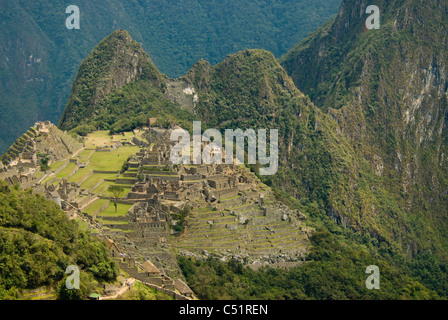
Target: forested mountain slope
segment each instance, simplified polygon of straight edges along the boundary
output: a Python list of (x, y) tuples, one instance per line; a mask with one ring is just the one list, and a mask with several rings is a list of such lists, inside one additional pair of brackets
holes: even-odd
[[(56, 296), (65, 299), (86, 298), (100, 281), (114, 281), (118, 274), (118, 269), (108, 254), (105, 244), (95, 237), (86, 232), (81, 230), (77, 222), (69, 219), (66, 214), (54, 203), (47, 200), (41, 195), (34, 195), (17, 187), (9, 187), (4, 181), (0, 181), (0, 300), (9, 299), (25, 299), (21, 293), (23, 289), (33, 289), (43, 286), (49, 285), (57, 289)], [(66, 269), (70, 264), (79, 266), (81, 274), (80, 290), (65, 290)]]
[[(448, 115), (447, 92), (448, 7), (446, 1), (373, 1), (347, 0), (342, 3), (339, 14), (333, 23), (327, 24), (298, 45), (282, 58), (281, 62), (299, 89), (308, 95), (316, 105), (338, 123), (338, 133), (348, 140), (356, 158), (355, 166), (357, 174), (347, 186), (350, 190), (348, 196), (333, 195), (330, 214), (347, 226), (355, 224), (362, 228), (371, 225), (380, 239), (399, 244), (408, 257), (412, 257), (414, 262), (436, 256), (441, 260), (426, 267), (438, 269), (439, 263), (446, 263), (448, 211), (448, 164), (446, 156), (448, 151), (448, 134), (447, 125)], [(365, 13), (367, 6), (374, 4), (380, 7), (380, 30), (369, 30), (364, 26), (369, 14)], [(428, 274), (441, 274), (434, 270)], [(339, 188), (346, 188), (344, 183)]]

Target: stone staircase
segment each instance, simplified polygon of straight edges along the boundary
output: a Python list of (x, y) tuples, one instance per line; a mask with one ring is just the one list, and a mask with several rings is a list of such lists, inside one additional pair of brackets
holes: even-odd
[(34, 145), (31, 140), (32, 139), (36, 137), (36, 131), (32, 128), (30, 128), (27, 132), (17, 139), (14, 143), (7, 151), (4, 155), (3, 157), (3, 161), (4, 163), (8, 163), (19, 157), (20, 154), (24, 152), (32, 152), (34, 149)]

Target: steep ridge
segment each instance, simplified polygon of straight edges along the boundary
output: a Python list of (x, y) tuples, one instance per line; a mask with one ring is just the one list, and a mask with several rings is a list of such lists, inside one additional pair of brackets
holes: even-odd
[[(447, 74), (448, 22), (448, 6), (446, 1), (373, 1), (347, 0), (342, 3), (339, 14), (333, 22), (326, 25), (299, 44), (280, 60), (298, 88), (310, 96), (311, 100), (335, 120), (338, 124), (337, 130), (347, 138), (354, 150), (359, 177), (349, 184), (349, 188), (366, 189), (361, 193), (355, 193), (356, 205), (347, 204), (347, 198), (335, 196), (330, 214), (349, 225), (354, 221), (373, 226), (381, 238), (386, 237), (388, 243), (395, 243), (414, 261), (433, 275), (440, 274), (437, 264), (446, 264), (448, 209), (448, 163), (446, 157), (448, 149), (448, 132), (447, 128), (448, 110), (447, 98), (448, 90)], [(368, 30), (364, 24), (369, 15), (365, 13), (367, 5), (379, 5), (381, 25), (379, 30)], [(426, 262), (415, 261), (439, 259), (434, 268)], [(439, 283), (440, 291), (446, 290), (446, 284)]]
[(107, 96), (114, 90), (120, 88), (129, 83), (139, 80), (147, 80), (152, 86), (161, 90), (164, 86), (166, 77), (159, 73), (149, 57), (143, 50), (139, 44), (131, 38), (128, 32), (123, 30), (117, 30), (100, 42), (82, 63), (77, 76), (73, 85), (72, 92), (63, 115), (58, 126), (63, 130), (72, 129), (84, 119), (94, 117), (102, 111), (97, 109), (106, 96)]
[(158, 119), (158, 123), (168, 127), (174, 118), (187, 126), (193, 115), (190, 111), (181, 109), (177, 103), (170, 100), (167, 96), (167, 83), (170, 79), (158, 71), (148, 55), (143, 50), (140, 44), (133, 40), (127, 31), (117, 30), (103, 40), (92, 51), (83, 62), (80, 68), (64, 113), (58, 126), (64, 130), (72, 130), (80, 136), (98, 129), (110, 130), (112, 133), (132, 130), (139, 126), (148, 125), (148, 118), (154, 117)]

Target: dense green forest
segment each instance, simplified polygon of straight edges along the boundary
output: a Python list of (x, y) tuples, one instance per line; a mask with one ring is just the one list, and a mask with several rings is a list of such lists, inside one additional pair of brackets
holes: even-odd
[[(442, 295), (446, 296), (447, 280), (445, 276), (435, 280), (434, 276), (441, 273), (425, 270), (430, 266), (446, 266), (448, 253), (448, 233), (446, 228), (448, 220), (448, 163), (445, 156), (448, 150), (446, 75), (448, 41), (447, 2), (439, 0), (427, 2), (408, 0), (380, 1), (376, 3), (381, 9), (381, 26), (379, 30), (367, 30), (364, 24), (369, 14), (359, 15), (367, 6), (355, 0), (344, 0), (341, 6), (340, 14), (331, 22), (320, 28), (279, 60), (298, 88), (308, 95), (315, 105), (332, 118), (338, 125), (337, 134), (345, 136), (354, 156), (350, 170), (343, 169), (343, 175), (334, 170), (331, 176), (338, 176), (337, 183), (326, 211), (341, 223), (349, 227), (368, 232), (380, 240), (393, 244), (411, 261), (411, 270)], [(351, 172), (357, 173), (350, 177)]]
[(67, 2), (61, 1), (3, 1), (0, 13), (0, 26), (3, 31), (0, 43), (0, 127), (0, 155), (24, 132), (37, 121), (49, 120), (56, 124), (64, 110), (72, 85), (81, 62), (98, 42), (116, 29), (127, 29), (150, 55), (161, 72), (171, 77), (183, 76), (195, 62), (203, 58), (214, 64), (222, 60), (226, 55), (248, 48), (260, 48), (269, 50), (279, 57), (307, 35), (336, 14), (341, 0), (230, 0), (224, 1), (198, 0), (108, 1), (77, 1), (81, 16), (79, 30), (68, 30), (65, 26)]
[[(86, 232), (81, 230), (77, 222), (68, 219), (67, 215), (54, 203), (47, 200), (42, 196), (33, 194), (29, 191), (24, 191), (17, 187), (8, 187), (4, 182), (0, 180), (0, 300), (22, 298), (21, 289), (32, 289), (47, 285), (58, 287), (58, 297), (62, 299), (85, 299), (92, 291), (99, 282), (107, 282), (114, 281), (119, 273), (115, 264), (109, 256), (104, 243), (95, 237)], [(77, 265), (81, 270), (80, 290), (67, 290), (65, 286), (66, 268), (70, 265)]]

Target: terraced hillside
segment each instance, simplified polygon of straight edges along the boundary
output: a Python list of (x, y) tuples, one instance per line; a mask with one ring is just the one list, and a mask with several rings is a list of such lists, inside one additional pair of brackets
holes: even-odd
[[(114, 240), (121, 250), (141, 263), (150, 260), (160, 269), (169, 274), (180, 274), (174, 254), (202, 256), (213, 254), (225, 259), (233, 257), (255, 266), (265, 264), (300, 263), (304, 258), (308, 245), (309, 228), (304, 225), (302, 213), (291, 210), (275, 200), (270, 188), (260, 182), (251, 171), (243, 166), (236, 168), (219, 168), (200, 166), (171, 167), (164, 157), (169, 154), (170, 144), (167, 130), (151, 129), (152, 134), (147, 132), (128, 133), (110, 137), (106, 131), (99, 131), (89, 134), (84, 141), (85, 148), (72, 158), (62, 163), (52, 163), (57, 169), (43, 179), (41, 183), (57, 187), (65, 181), (79, 187), (82, 191), (69, 201), (81, 215), (75, 215), (76, 219), (83, 220), (100, 236)], [(154, 223), (161, 223), (147, 230), (132, 216), (142, 208), (150, 215), (150, 207), (155, 207), (163, 217), (159, 220), (149, 219)], [(223, 189), (205, 188), (202, 183), (232, 179), (244, 181), (238, 188), (229, 186)], [(110, 186), (121, 186), (123, 190), (116, 208), (113, 194), (108, 190)], [(132, 141), (147, 141), (144, 148), (136, 147)], [(179, 218), (179, 213), (188, 211), (183, 220)], [(154, 203), (155, 197), (160, 197), (160, 203)], [(159, 191), (149, 191), (155, 188)]]
[(64, 159), (77, 152), (82, 146), (79, 142), (50, 123), (36, 123), (36, 126), (32, 127), (20, 137), (15, 142), (2, 157), (3, 164), (7, 165), (11, 163), (16, 163), (25, 160), (31, 160), (34, 152), (36, 155), (36, 160), (46, 156), (52, 161), (56, 161)]
[[(303, 259), (308, 245), (308, 236), (310, 229), (303, 224), (299, 217), (304, 218), (301, 214), (296, 212), (292, 213), (289, 209), (274, 201), (269, 188), (265, 186), (257, 191), (247, 191), (244, 195), (237, 195), (232, 197), (220, 199), (216, 206), (208, 206), (203, 202), (204, 207), (194, 209), (189, 213), (187, 221), (187, 230), (172, 244), (184, 254), (188, 255), (187, 251), (196, 254), (212, 253), (223, 258), (228, 257), (237, 257), (248, 263), (252, 263), (255, 260), (271, 264), (292, 261), (298, 262)], [(264, 196), (259, 200), (247, 202), (247, 198), (258, 199), (260, 195)]]
[[(176, 279), (184, 279), (177, 261), (178, 255), (206, 258), (211, 254), (226, 260), (233, 258), (257, 268), (263, 265), (278, 266), (296, 265), (304, 260), (308, 245), (309, 228), (304, 225), (304, 216), (276, 201), (269, 187), (265, 185), (244, 165), (187, 165), (175, 166), (169, 160), (171, 147), (175, 144), (169, 140), (171, 129), (152, 128), (111, 136), (108, 131), (96, 131), (89, 134), (83, 139), (82, 146), (69, 156), (49, 161), (48, 170), (40, 173), (32, 192), (43, 194), (57, 203), (80, 225), (108, 243), (114, 243), (116, 252), (110, 252), (121, 268), (142, 281), (176, 292), (173, 287)], [(148, 264), (157, 271), (158, 275), (147, 278)], [(109, 187), (119, 187), (122, 191), (116, 194)]]
[(27, 132), (17, 139), (14, 143), (2, 157), (1, 161), (5, 164), (9, 163), (15, 159), (17, 159), (21, 153), (26, 152), (32, 152), (33, 150), (33, 146), (31, 142), (31, 139), (36, 137), (37, 133), (36, 134), (35, 128), (30, 128)]

